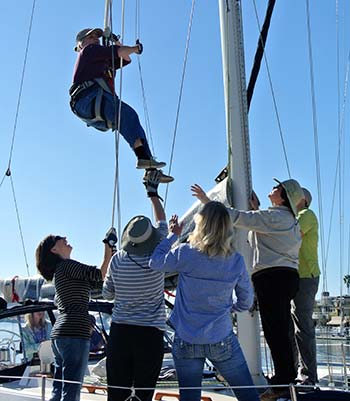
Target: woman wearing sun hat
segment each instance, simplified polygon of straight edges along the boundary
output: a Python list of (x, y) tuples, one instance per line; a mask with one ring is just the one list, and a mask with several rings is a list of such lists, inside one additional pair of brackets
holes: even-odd
[[(297, 374), (293, 360), (293, 351), (290, 330), (292, 326), (290, 302), (294, 297), (298, 289), (299, 276), (298, 271), (298, 257), (301, 240), (300, 228), (296, 219), (298, 204), (304, 196), (302, 189), (298, 182), (293, 179), (281, 181), (275, 179), (277, 185), (273, 187), (268, 196), (272, 205), (266, 210), (258, 210), (259, 202), (255, 194), (251, 200), (252, 211), (243, 211), (232, 208), (228, 209), (235, 227), (251, 230), (247, 238), (254, 252), (252, 278), (258, 300), (261, 319), (265, 337), (270, 348), (276, 374), (270, 380), (270, 384), (288, 384), (294, 382)], [(287, 390), (269, 389), (260, 398), (265, 401), (277, 399)], [(205, 204), (210, 200), (199, 185), (193, 185), (191, 188), (195, 196)]]
[[(156, 222), (154, 227), (148, 217), (140, 215), (133, 217), (126, 226), (123, 232), (121, 242), (121, 250), (116, 253), (112, 259), (104, 284), (102, 295), (109, 300), (114, 300), (111, 329), (107, 349), (107, 382), (109, 386), (123, 387), (125, 389), (108, 387), (108, 401), (123, 401), (129, 398), (132, 392), (126, 388), (155, 388), (162, 364), (163, 354), (163, 334), (166, 328), (166, 320), (164, 300), (164, 273), (149, 270), (148, 263), (153, 250), (163, 237), (167, 236), (167, 224), (164, 210), (157, 193), (160, 174), (157, 170), (147, 172), (145, 186), (152, 205)], [(152, 400), (154, 390), (136, 390), (136, 396), (143, 401)]]

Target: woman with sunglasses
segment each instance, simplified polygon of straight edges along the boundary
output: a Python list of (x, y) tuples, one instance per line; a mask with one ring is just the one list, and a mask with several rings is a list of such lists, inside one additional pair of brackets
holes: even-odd
[[(269, 380), (270, 384), (276, 385), (289, 384), (295, 381), (297, 374), (294, 362), (292, 338), (290, 334), (293, 325), (291, 317), (291, 301), (297, 293), (299, 281), (298, 266), (298, 258), (301, 241), (300, 228), (296, 218), (298, 213), (297, 206), (304, 196), (302, 189), (296, 180), (290, 179), (281, 182), (275, 179), (279, 185), (274, 186), (268, 196), (272, 205), (266, 210), (258, 210), (259, 202), (254, 192), (251, 201), (252, 211), (245, 211), (228, 208), (234, 227), (251, 230), (248, 236), (249, 243), (253, 249), (253, 262), (252, 279), (255, 289), (259, 305), (259, 310), (265, 337), (270, 348), (275, 370), (274, 376)], [(270, 388), (260, 396), (262, 401), (276, 400), (280, 397), (289, 396), (288, 388), (278, 387), (280, 388)], [(196, 184), (191, 187), (194, 196), (205, 204), (210, 200), (200, 186)]]
[(36, 250), (36, 264), (39, 272), (48, 281), (54, 280), (58, 312), (58, 316), (51, 332), (52, 347), (54, 354), (54, 363), (55, 369), (54, 378), (53, 385), (51, 401), (79, 401), (81, 385), (76, 383), (69, 383), (72, 381), (82, 383), (88, 360), (90, 347), (90, 321), (88, 311), (88, 306), (91, 289), (101, 286), (114, 250), (105, 242), (104, 257), (100, 269), (94, 266), (86, 265), (71, 259), (72, 246), (67, 241), (66, 237), (50, 235), (41, 241)]

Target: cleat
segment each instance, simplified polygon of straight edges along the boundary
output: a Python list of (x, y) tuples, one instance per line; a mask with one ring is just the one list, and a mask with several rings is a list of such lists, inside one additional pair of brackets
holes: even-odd
[(155, 160), (157, 159), (151, 158), (149, 159), (138, 159), (137, 161), (136, 168), (139, 169), (151, 169), (153, 168), (158, 169), (163, 167), (167, 165), (166, 164), (165, 162), (159, 162)]

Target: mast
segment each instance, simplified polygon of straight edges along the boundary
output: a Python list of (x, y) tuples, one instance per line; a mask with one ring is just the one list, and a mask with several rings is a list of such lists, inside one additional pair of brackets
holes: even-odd
[[(248, 127), (248, 114), (246, 88), (243, 35), (240, 0), (219, 0), (221, 38), (226, 116), (226, 122), (229, 157), (229, 176), (232, 180), (231, 186), (233, 206), (244, 211), (249, 209), (248, 201), (252, 188), (250, 154)], [(238, 314), (238, 337), (255, 384), (263, 384), (265, 380), (262, 374), (260, 342), (260, 334), (258, 313), (254, 311), (253, 315), (247, 312)], [(237, 246), (244, 258), (249, 271), (251, 271), (252, 261), (252, 251), (247, 242), (247, 231), (239, 229), (237, 233)]]

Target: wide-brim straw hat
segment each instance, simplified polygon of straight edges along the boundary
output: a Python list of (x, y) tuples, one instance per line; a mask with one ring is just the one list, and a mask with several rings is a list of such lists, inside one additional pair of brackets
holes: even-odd
[(123, 232), (121, 242), (121, 248), (130, 254), (134, 254), (140, 256), (150, 255), (161, 240), (161, 236), (157, 229), (153, 226), (149, 218), (141, 215), (132, 218), (127, 224)]
[(293, 212), (296, 217), (298, 213), (298, 211), (297, 207), (301, 200), (304, 199), (304, 193), (301, 186), (300, 185), (296, 180), (292, 179), (287, 180), (283, 181), (279, 181), (278, 179), (274, 178), (274, 180), (284, 188), (286, 192), (289, 201)]

